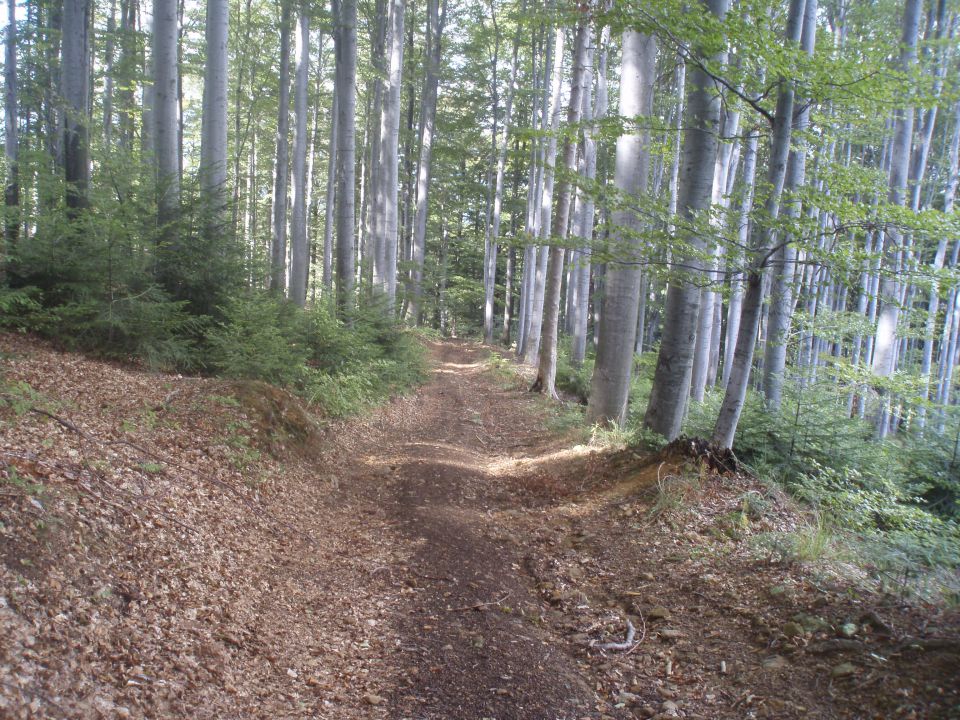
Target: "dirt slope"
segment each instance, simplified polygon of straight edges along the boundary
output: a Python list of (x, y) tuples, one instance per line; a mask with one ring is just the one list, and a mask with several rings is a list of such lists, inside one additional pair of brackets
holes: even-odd
[[(795, 518), (790, 507), (748, 479), (704, 474), (693, 482), (682, 455), (655, 460), (594, 452), (547, 431), (544, 405), (484, 370), (484, 350), (462, 342), (432, 345), (436, 371), (428, 385), (362, 419), (311, 429), (293, 400), (268, 389), (152, 374), (96, 363), (10, 336), (0, 338), (7, 400), (0, 421), (0, 717), (327, 718), (597, 718), (606, 717), (937, 718), (958, 716), (956, 615), (863, 593), (836, 579), (761, 559), (750, 539), (763, 531), (789, 529)], [(637, 629), (629, 651), (603, 650), (601, 644), (622, 640), (628, 619)], [(742, 509), (745, 496), (765, 500), (753, 519)]]

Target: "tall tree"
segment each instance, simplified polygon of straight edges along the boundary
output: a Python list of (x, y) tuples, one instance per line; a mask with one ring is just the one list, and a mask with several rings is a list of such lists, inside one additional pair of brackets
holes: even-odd
[(3, 280), (8, 254), (16, 245), (19, 235), (20, 211), (20, 189), (18, 155), (19, 142), (18, 131), (19, 116), (18, 107), (17, 44), (16, 0), (7, 0), (8, 14), (5, 42), (5, 63), (4, 70), (5, 92), (4, 109), (5, 131), (5, 154), (7, 165), (7, 174), (5, 188), (4, 247), (0, 247), (0, 280)]
[(289, 296), (292, 301), (302, 307), (306, 304), (309, 264), (309, 255), (307, 231), (308, 189), (307, 163), (308, 149), (308, 114), (307, 99), (309, 82), (310, 48), (309, 8), (306, 0), (301, 0), (298, 11), (296, 41), (296, 65), (294, 85), (294, 120), (295, 126), (292, 169), (293, 185), (291, 216), (291, 254)]
[[(711, 200), (720, 121), (721, 98), (712, 79), (700, 63), (688, 69), (688, 96), (686, 104), (682, 162), (678, 183), (677, 201), (683, 239), (690, 249), (675, 253), (673, 273), (667, 293), (662, 336), (652, 389), (644, 419), (645, 426), (670, 440), (679, 435), (689, 392), (700, 300), (698, 257), (706, 247), (706, 240), (698, 235), (695, 222), (702, 222)], [(712, 16), (720, 20), (725, 17), (729, 4), (728, 0), (707, 0), (706, 5)], [(724, 46), (711, 59), (718, 67), (726, 60), (726, 50)]]
[(279, 95), (276, 140), (276, 149), (272, 206), (272, 221), (270, 277), (270, 287), (276, 293), (283, 294), (286, 288), (287, 272), (287, 226), (289, 167), (289, 103), (290, 81), (290, 36), (292, 12), (291, 5), (293, 0), (279, 0), (281, 13), (280, 20), (280, 50)]
[(649, 173), (649, 133), (646, 119), (652, 112), (653, 89), (656, 73), (656, 41), (654, 37), (629, 29), (623, 36), (620, 96), (620, 116), (626, 120), (639, 123), (639, 127), (621, 135), (617, 142), (615, 180), (615, 187), (622, 196), (622, 204), (615, 212), (613, 220), (619, 236), (614, 240), (623, 255), (607, 263), (599, 339), (587, 415), (590, 422), (622, 424), (625, 418), (634, 352), (641, 278), (641, 270), (638, 262), (641, 243), (638, 235), (642, 222), (631, 200), (645, 192)]
[(575, 131), (579, 123), (582, 109), (582, 99), (587, 71), (586, 65), (588, 45), (590, 38), (590, 17), (586, 10), (581, 10), (578, 20), (573, 56), (573, 67), (567, 116), (567, 124), (573, 134), (567, 134), (564, 140), (562, 160), (565, 173), (561, 180), (550, 233), (550, 245), (544, 292), (543, 323), (541, 333), (538, 374), (531, 388), (549, 396), (555, 396), (555, 384), (559, 322), (560, 296), (565, 252), (562, 244), (567, 237), (571, 197), (571, 176), (576, 172), (577, 141)]
[(203, 93), (200, 172), (200, 181), (204, 207), (207, 239), (212, 240), (225, 231), (224, 217), (227, 201), (227, 107), (228, 101), (227, 48), (229, 24), (229, 0), (208, 0), (206, 8), (206, 62)]
[(90, 0), (64, 0), (63, 11), (62, 72), (61, 89), (65, 104), (63, 146), (66, 187), (66, 203), (69, 216), (74, 217), (78, 211), (88, 205), (88, 189), (90, 178), (88, 135), (88, 107), (90, 72)]
[(336, 69), (335, 92), (337, 96), (338, 125), (337, 140), (337, 157), (338, 175), (336, 197), (337, 237), (337, 303), (341, 314), (346, 314), (352, 309), (353, 299), (355, 259), (355, 225), (356, 85), (357, 50), (356, 27), (357, 19), (356, 0), (338, 0), (336, 10)]
[(446, 0), (437, 0), (427, 0), (426, 52), (425, 73), (420, 113), (420, 151), (417, 168), (416, 191), (415, 195), (416, 201), (412, 245), (412, 289), (408, 315), (410, 320), (418, 326), (422, 321), (422, 308), (427, 219), (428, 215), (432, 156), (438, 97), (439, 71), (442, 49), (442, 36), (446, 18), (447, 4)]
[(153, 82), (148, 96), (151, 100), (150, 127), (154, 143), (153, 154), (156, 166), (156, 178), (158, 190), (158, 222), (164, 243), (172, 247), (177, 241), (177, 224), (180, 213), (179, 151), (178, 132), (178, 68), (177, 57), (178, 35), (178, 0), (153, 0), (152, 28), (153, 46), (151, 61), (153, 68)]

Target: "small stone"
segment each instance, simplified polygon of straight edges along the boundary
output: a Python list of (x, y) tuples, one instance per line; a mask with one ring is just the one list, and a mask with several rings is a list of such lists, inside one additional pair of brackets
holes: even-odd
[(639, 702), (639, 696), (629, 692), (621, 692), (615, 696), (615, 703), (626, 705), (633, 705)]
[(646, 581), (651, 582), (655, 580), (655, 577), (653, 573), (647, 572), (643, 572), (645, 573), (641, 573), (641, 578)]
[(843, 637), (850, 638), (854, 637), (857, 633), (859, 628), (858, 628), (857, 624), (848, 622), (843, 624), (840, 628), (840, 633)]
[(765, 670), (772, 671), (782, 669), (790, 665), (787, 659), (780, 655), (776, 655), (765, 659), (762, 663), (762, 668)]
[(661, 712), (669, 716), (676, 716), (679, 712), (679, 708), (677, 704), (671, 700), (667, 700), (662, 703), (661, 708)]
[(363, 696), (364, 701), (368, 704), (374, 706), (380, 706), (385, 702), (385, 698), (375, 694), (369, 693)]
[(802, 636), (804, 633), (804, 628), (800, 623), (793, 621), (785, 623), (781, 632), (788, 638), (793, 638)]
[(647, 618), (653, 620), (659, 620), (657, 619), (666, 620), (672, 616), (670, 612), (667, 608), (658, 605), (651, 608), (647, 613)]
[(658, 631), (661, 638), (665, 639), (674, 640), (682, 638), (686, 635), (683, 632), (677, 629), (671, 628), (665, 628)]
[(831, 676), (834, 678), (841, 678), (848, 677), (856, 673), (857, 667), (847, 661), (834, 667), (831, 672)]

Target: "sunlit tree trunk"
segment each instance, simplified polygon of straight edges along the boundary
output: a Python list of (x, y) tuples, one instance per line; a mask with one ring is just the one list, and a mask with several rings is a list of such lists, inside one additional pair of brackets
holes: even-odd
[(302, 307), (306, 304), (309, 264), (307, 229), (307, 217), (308, 203), (307, 194), (308, 114), (307, 99), (309, 83), (309, 52), (310, 38), (308, 5), (302, 0), (299, 8), (295, 44), (296, 66), (294, 84), (294, 122), (295, 126), (292, 165), (293, 190), (291, 212), (291, 251), (289, 296), (292, 301)]
[(274, 180), (272, 205), (271, 266), (271, 289), (276, 293), (281, 295), (286, 291), (287, 267), (287, 219), (289, 172), (289, 124), (290, 52), (291, 0), (280, 0), (281, 6), (280, 35), (279, 82), (279, 93)]
[(152, 98), (151, 129), (155, 145), (153, 151), (158, 192), (158, 222), (163, 240), (168, 246), (177, 243), (177, 222), (179, 218), (180, 204), (178, 122), (178, 78), (177, 55), (178, 27), (176, 0), (153, 0), (153, 51), (151, 56), (153, 68), (153, 82), (150, 94)]
[[(561, 179), (550, 235), (550, 246), (545, 284), (538, 375), (531, 388), (549, 396), (555, 396), (555, 383), (559, 321), (560, 298), (563, 270), (564, 248), (560, 245), (567, 237), (569, 214), (571, 203), (571, 177), (576, 171), (577, 140), (569, 135), (564, 140), (562, 161), (565, 174)], [(589, 18), (582, 15), (579, 20), (574, 47), (573, 68), (567, 117), (567, 126), (573, 130), (578, 125), (582, 109), (582, 99), (587, 71), (586, 64), (590, 30)]]
[[(671, 281), (667, 293), (662, 336), (653, 385), (644, 420), (644, 426), (671, 440), (679, 435), (689, 393), (701, 291), (697, 284), (700, 274), (695, 256), (677, 253), (673, 268), (676, 275)], [(720, 98), (712, 81), (701, 68), (693, 68), (690, 72), (685, 121), (682, 164), (680, 173), (677, 201), (678, 216), (685, 222), (702, 216), (710, 205), (720, 120)], [(708, 0), (706, 8), (718, 18), (724, 17), (728, 7), (728, 0)], [(694, 234), (686, 238), (695, 254), (705, 248), (705, 241)], [(726, 61), (725, 49), (716, 54), (714, 60), (719, 64)]]
[[(608, 262), (597, 352), (587, 413), (588, 420), (594, 423), (623, 424), (626, 414), (637, 327), (638, 302), (642, 274), (639, 264), (641, 244), (636, 235), (643, 223), (635, 210), (627, 208), (615, 211), (613, 225), (624, 233), (617, 245), (625, 255)], [(624, 33), (623, 40), (619, 115), (626, 119), (650, 116), (652, 109), (653, 88), (656, 77), (656, 41), (654, 37), (630, 30)], [(649, 171), (649, 130), (636, 129), (620, 136), (617, 142), (615, 184), (617, 191), (629, 199), (645, 193)]]
[(226, 205), (227, 161), (227, 104), (228, 100), (227, 51), (229, 12), (229, 0), (208, 0), (206, 8), (206, 62), (204, 80), (202, 113), (200, 177), (206, 238), (208, 242), (216, 240), (225, 230), (224, 213)]

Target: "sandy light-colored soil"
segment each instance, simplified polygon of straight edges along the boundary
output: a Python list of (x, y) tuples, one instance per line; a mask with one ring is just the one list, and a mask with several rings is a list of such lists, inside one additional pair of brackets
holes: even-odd
[(315, 425), (292, 397), (265, 386), (156, 375), (61, 354), (31, 340), (1, 337), (4, 402), (0, 412), (0, 718), (268, 718), (553, 719), (659, 717), (718, 718), (960, 718), (958, 617), (950, 609), (877, 594), (837, 573), (768, 558), (758, 540), (795, 529), (799, 517), (791, 504), (749, 477), (717, 473), (693, 461), (681, 445), (653, 458), (591, 449), (549, 428), (550, 407), (488, 368), (483, 348), (458, 341), (430, 344), (434, 372), (423, 388), (360, 419)]

